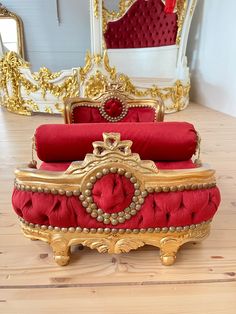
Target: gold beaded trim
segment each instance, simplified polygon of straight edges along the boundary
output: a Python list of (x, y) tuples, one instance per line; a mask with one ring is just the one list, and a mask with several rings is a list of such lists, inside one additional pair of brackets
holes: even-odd
[[(110, 169), (106, 168), (103, 169), (102, 172), (97, 172), (96, 176), (90, 177), (90, 182), (88, 182), (86, 186), (88, 188), (78, 197), (82, 202), (83, 207), (86, 208), (86, 212), (90, 214), (91, 217), (96, 219), (98, 222), (102, 222), (105, 224), (109, 224), (116, 225), (119, 223), (124, 223), (125, 221), (130, 219), (137, 214), (137, 213), (141, 208), (141, 206), (144, 202), (144, 198), (148, 195), (147, 191), (140, 192), (140, 185), (136, 177), (130, 172), (128, 172), (123, 169), (119, 168), (111, 167)], [(101, 209), (96, 207), (98, 206), (93, 201), (92, 194), (91, 190), (92, 190), (96, 181), (109, 173), (111, 173), (125, 176), (134, 186), (134, 194), (132, 198), (132, 201), (129, 206), (122, 211), (115, 213), (110, 214), (105, 212)]]
[[(116, 96), (110, 97), (112, 96), (109, 96), (105, 97), (99, 108), (99, 111), (102, 117), (104, 117), (107, 121), (112, 122), (117, 122), (121, 120), (127, 115), (128, 111), (127, 105), (124, 100), (120, 97)], [(111, 99), (115, 99), (121, 102), (122, 106), (122, 111), (120, 115), (116, 117), (113, 117), (107, 114), (104, 107), (105, 107), (106, 102)]]
[(68, 197), (73, 196), (79, 196), (80, 194), (80, 190), (78, 187), (76, 190), (72, 191), (67, 191), (63, 189), (59, 189), (53, 188), (52, 189), (39, 187), (20, 184), (19, 185), (16, 181), (14, 185), (17, 190), (38, 193), (50, 194), (57, 195), (64, 195)]
[(128, 234), (134, 233), (132, 234), (145, 233), (169, 233), (186, 231), (195, 229), (200, 227), (201, 226), (211, 223), (212, 219), (208, 220), (209, 221), (204, 221), (198, 224), (194, 224), (174, 227), (174, 226), (169, 227), (165, 227), (159, 228), (161, 227), (151, 228), (132, 229), (124, 228), (126, 229), (104, 228), (93, 228), (71, 227), (58, 227), (42, 225), (30, 223), (23, 219), (22, 217), (18, 216), (18, 220), (26, 226), (28, 226), (31, 228), (35, 228), (43, 230), (47, 230), (51, 231), (67, 233), (67, 232), (74, 233), (89, 233), (93, 234), (97, 233), (102, 234), (100, 233), (110, 234), (108, 233), (116, 234), (118, 233), (121, 234), (127, 233)]
[[(98, 108), (100, 113), (107, 121), (112, 122), (116, 122), (122, 120), (127, 114), (130, 108), (146, 108), (151, 109), (155, 112), (155, 116), (154, 121), (158, 121), (158, 116), (159, 112), (153, 106), (145, 104), (125, 104), (124, 109), (119, 117), (114, 117), (114, 118), (110, 116), (105, 112), (104, 107), (104, 103), (103, 101), (102, 105), (93, 103), (89, 103), (83, 102), (85, 103), (75, 103), (72, 105), (71, 112), (71, 123), (74, 123), (74, 109), (78, 107)], [(111, 98), (116, 98), (123, 102), (122, 103), (124, 106), (124, 101), (117, 97), (113, 97)], [(109, 98), (106, 99), (110, 99), (110, 96)]]
[[(159, 186), (155, 188), (150, 187), (146, 189), (147, 193), (174, 192), (187, 190), (191, 190), (208, 189), (216, 187), (216, 182), (211, 182), (213, 183), (196, 184), (192, 184), (173, 186)], [(59, 194), (60, 195), (64, 195), (69, 197), (72, 196), (79, 196), (80, 194), (80, 190), (78, 187), (76, 190), (72, 191), (61, 189), (52, 188), (52, 189), (33, 186), (26, 185), (15, 182), (14, 187), (18, 190), (31, 192), (35, 192), (48, 194), (50, 193), (55, 195)]]

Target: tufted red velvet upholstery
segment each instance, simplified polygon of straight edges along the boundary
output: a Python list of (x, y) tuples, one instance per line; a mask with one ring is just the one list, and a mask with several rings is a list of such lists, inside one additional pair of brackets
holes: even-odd
[(103, 177), (95, 183), (93, 190), (93, 199), (98, 206), (98, 208), (102, 208), (106, 213), (116, 213), (120, 211), (125, 209), (132, 202), (132, 198), (134, 193), (134, 187), (130, 180), (123, 176), (116, 174), (110, 174)]
[[(107, 227), (114, 228), (131, 228), (129, 229), (139, 228), (181, 226), (197, 224), (210, 219), (214, 216), (220, 202), (220, 196), (218, 188), (210, 188), (212, 189), (190, 191), (163, 193), (154, 193), (147, 196), (141, 210), (129, 220), (116, 226), (106, 225), (93, 219), (87, 214), (78, 197), (74, 196), (70, 197), (59, 195), (36, 193), (17, 190), (14, 190), (12, 200), (13, 206), (16, 213), (27, 221), (36, 224), (41, 224), (62, 227), (79, 226), (89, 228), (103, 228)], [(114, 198), (111, 197), (114, 188), (115, 180), (111, 179), (106, 185), (102, 181), (96, 188), (96, 193), (102, 195), (103, 199), (100, 203), (105, 204), (110, 213), (118, 208), (123, 209), (125, 199), (127, 199), (127, 195), (130, 191), (120, 194), (115, 191)], [(113, 208), (114, 202), (116, 207)]]
[(108, 100), (107, 100), (104, 105), (104, 109), (107, 114), (111, 117), (117, 117), (121, 115), (123, 109), (123, 105), (121, 101), (117, 99), (112, 98)]
[[(95, 108), (83, 106), (78, 106), (73, 109), (73, 123), (101, 123), (108, 122), (101, 114), (98, 108)], [(119, 121), (121, 122), (154, 122), (155, 120), (155, 110), (152, 108), (145, 107), (141, 107), (139, 108), (129, 108), (127, 114), (124, 118)], [(119, 110), (118, 106), (112, 106), (114, 111), (119, 112)], [(107, 105), (107, 110), (111, 110), (111, 106), (109, 106), (110, 108), (109, 109)]]
[(177, 13), (166, 13), (172, 11), (173, 5), (171, 2), (166, 11), (164, 5), (161, 0), (137, 0), (130, 8), (126, 14), (119, 20), (108, 23), (107, 29), (104, 35), (106, 45), (108, 49), (121, 48), (134, 48), (157, 47), (169, 45), (173, 45), (176, 43), (177, 25)]
[(75, 124), (61, 125), (63, 124), (42, 125), (37, 128), (35, 135), (36, 145), (38, 157), (43, 161), (50, 162), (64, 162), (76, 160), (83, 160), (87, 153), (91, 153), (93, 149), (92, 142), (102, 140), (102, 132), (117, 132), (121, 134), (121, 140), (133, 140), (132, 151), (138, 153), (143, 160), (165, 161), (181, 161), (190, 159), (195, 152), (197, 143), (197, 136), (193, 125), (185, 122), (167, 122), (153, 123), (149, 123), (123, 123)]

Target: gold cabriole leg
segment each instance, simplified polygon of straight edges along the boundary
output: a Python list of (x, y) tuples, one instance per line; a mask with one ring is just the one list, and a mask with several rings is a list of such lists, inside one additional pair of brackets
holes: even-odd
[(175, 262), (178, 249), (185, 243), (190, 242), (196, 242), (201, 241), (209, 235), (210, 229), (210, 221), (198, 225), (193, 229), (184, 230), (179, 232), (161, 232), (157, 233), (153, 232), (137, 233), (91, 233), (88, 228), (85, 232), (68, 232), (53, 230), (43, 229), (39, 227), (32, 227), (25, 223), (21, 223), (23, 233), (27, 237), (35, 240), (37, 239), (49, 243), (52, 248), (55, 260), (58, 265), (63, 266), (68, 264), (70, 259), (70, 245), (81, 245), (86, 246), (92, 249), (96, 249), (101, 253), (108, 253), (113, 254), (126, 253), (131, 250), (135, 250), (145, 245), (151, 245), (160, 248), (160, 258), (163, 265), (167, 266), (171, 265)]
[(168, 237), (164, 237), (160, 242), (160, 258), (163, 265), (168, 266), (172, 265), (175, 261), (177, 252), (181, 245), (181, 241), (177, 241), (179, 240), (174, 238)]
[(54, 259), (58, 265), (63, 266), (67, 265), (69, 263), (70, 257), (70, 247), (68, 241), (64, 240), (66, 239), (61, 236), (57, 236), (59, 237), (54, 237), (50, 245), (52, 248), (54, 256)]

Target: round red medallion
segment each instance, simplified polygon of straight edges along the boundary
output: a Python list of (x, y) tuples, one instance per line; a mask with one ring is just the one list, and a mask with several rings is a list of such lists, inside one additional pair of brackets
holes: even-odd
[(119, 97), (108, 97), (110, 98), (106, 98), (102, 103), (99, 109), (102, 116), (107, 120), (111, 122), (116, 122), (122, 120), (126, 115), (128, 111), (128, 109), (126, 103)]
[(105, 113), (111, 117), (116, 117), (120, 116), (123, 110), (123, 106), (122, 102), (118, 99), (111, 98), (104, 102), (104, 111), (107, 112)]

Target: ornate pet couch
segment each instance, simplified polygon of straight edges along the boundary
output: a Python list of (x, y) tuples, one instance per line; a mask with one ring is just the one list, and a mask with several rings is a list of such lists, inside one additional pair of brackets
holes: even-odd
[(177, 251), (181, 245), (189, 241), (203, 240), (210, 233), (210, 223), (220, 203), (220, 195), (215, 181), (214, 170), (200, 164), (199, 155), (199, 137), (192, 124), (184, 122), (154, 122), (162, 110), (162, 106), (146, 101), (138, 105), (130, 100), (123, 103), (120, 97), (113, 93), (109, 98), (107, 94), (99, 101), (95, 102), (84, 99), (71, 99), (66, 101), (65, 112), (65, 119), (68, 124), (41, 125), (36, 129), (34, 140), (38, 158), (43, 162), (37, 170), (35, 161), (24, 168), (18, 168), (15, 172), (15, 186), (12, 199), (13, 207), (19, 218), (24, 235), (32, 239), (38, 239), (49, 243), (53, 249), (55, 261), (60, 265), (65, 265), (69, 262), (70, 246), (80, 244), (102, 252), (117, 253), (127, 252), (147, 244), (159, 247), (161, 260), (164, 265), (170, 265), (174, 263)]

